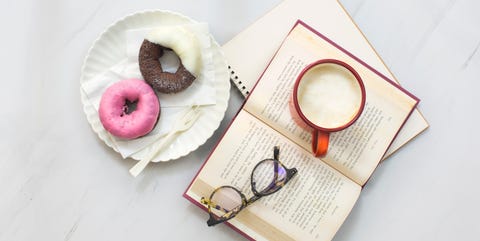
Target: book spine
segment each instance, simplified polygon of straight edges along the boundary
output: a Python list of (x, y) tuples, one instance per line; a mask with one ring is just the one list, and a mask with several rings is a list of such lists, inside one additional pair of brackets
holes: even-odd
[(242, 81), (239, 77), (237, 72), (229, 65), (228, 67), (230, 75), (230, 79), (231, 81), (241, 93), (245, 98), (247, 97), (250, 92), (250, 90), (244, 85)]

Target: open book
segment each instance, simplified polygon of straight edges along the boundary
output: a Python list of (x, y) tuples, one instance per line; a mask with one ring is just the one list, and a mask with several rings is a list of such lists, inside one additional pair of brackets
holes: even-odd
[[(233, 72), (232, 81), (245, 97), (249, 94), (273, 55), (297, 19), (302, 19), (331, 39), (367, 63), (381, 73), (393, 80), (396, 79), (342, 6), (338, 0), (285, 0), (222, 46), (224, 52)], [(386, 158), (427, 128), (428, 124), (420, 112), (416, 109), (397, 136), (383, 158)]]
[[(274, 146), (280, 146), (280, 160), (287, 168), (298, 168), (298, 175), (277, 193), (263, 198), (249, 206), (227, 223), (248, 238), (256, 240), (331, 240), (348, 215), (357, 199), (362, 188), (373, 172), (398, 132), (418, 103), (418, 99), (342, 48), (301, 21), (297, 21), (266, 69), (228, 129), (184, 194), (186, 198), (202, 208), (207, 209), (200, 202), (201, 197), (208, 197), (215, 188), (224, 185), (236, 186), (248, 197), (253, 196), (250, 187), (250, 173), (257, 162), (270, 157)], [(326, 157), (320, 159), (313, 157), (310, 148), (310, 134), (297, 126), (290, 116), (288, 104), (290, 92), (297, 76), (304, 67), (316, 59), (335, 58), (347, 63), (355, 69), (364, 81), (367, 99), (365, 109), (356, 123), (344, 130), (330, 135), (330, 146)]]

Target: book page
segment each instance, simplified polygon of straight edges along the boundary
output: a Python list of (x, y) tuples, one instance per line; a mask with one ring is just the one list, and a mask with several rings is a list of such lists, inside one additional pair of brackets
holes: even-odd
[(329, 42), (300, 23), (296, 25), (287, 37), (247, 100), (244, 109), (251, 113), (307, 150), (311, 152), (311, 134), (301, 128), (292, 120), (289, 108), (289, 102), (295, 81), (298, 75), (304, 67), (318, 59), (337, 59), (347, 63), (357, 71), (363, 80), (366, 90), (366, 102), (364, 110), (359, 118), (353, 125), (342, 131), (331, 134), (329, 147), (326, 157), (321, 159), (362, 186), (366, 182), (382, 158), (397, 133), (414, 108), (418, 101), (387, 81), (367, 67), (333, 45)]
[(282, 189), (275, 193), (261, 198), (243, 210), (234, 218), (228, 221), (233, 225), (255, 240), (331, 240), (351, 210), (359, 195), (361, 187), (334, 169), (312, 157), (309, 153), (247, 112), (242, 110), (235, 119), (222, 139), (190, 186), (186, 193), (191, 199), (198, 201), (203, 197), (209, 197), (215, 188), (224, 185), (228, 185), (236, 187), (248, 198), (252, 197), (250, 178), (254, 166), (263, 159), (273, 158), (273, 146), (280, 146), (279, 160), (288, 168), (297, 168), (298, 172)]
[[(383, 61), (343, 7), (339, 1), (335, 0), (284, 0), (271, 10), (222, 46), (223, 51), (237, 78), (232, 78), (233, 82), (245, 96), (250, 92), (270, 60), (297, 19), (301, 19), (348, 50), (389, 78), (398, 82)], [(383, 159), (389, 156), (428, 127), (428, 123), (417, 108), (415, 109), (388, 149)], [(261, 49), (261, 51), (243, 51), (246, 49)]]

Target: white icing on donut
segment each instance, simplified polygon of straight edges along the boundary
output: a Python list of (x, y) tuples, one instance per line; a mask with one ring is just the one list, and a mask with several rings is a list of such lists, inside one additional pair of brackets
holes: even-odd
[(201, 70), (202, 66), (200, 45), (196, 36), (184, 26), (166, 26), (164, 27), (160, 27), (153, 30), (147, 34), (146, 39), (149, 41), (171, 49), (178, 55), (184, 66), (188, 71), (196, 77), (199, 77)]

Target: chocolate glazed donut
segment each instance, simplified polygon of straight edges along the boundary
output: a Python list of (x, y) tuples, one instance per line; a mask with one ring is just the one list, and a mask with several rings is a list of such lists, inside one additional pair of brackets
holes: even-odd
[(139, 65), (141, 73), (147, 83), (151, 85), (152, 88), (162, 93), (176, 93), (185, 89), (192, 84), (196, 77), (190, 73), (183, 65), (181, 61), (176, 73), (164, 72), (159, 59), (163, 54), (165, 48), (162, 46), (151, 42), (147, 40), (144, 40), (139, 51)]

